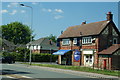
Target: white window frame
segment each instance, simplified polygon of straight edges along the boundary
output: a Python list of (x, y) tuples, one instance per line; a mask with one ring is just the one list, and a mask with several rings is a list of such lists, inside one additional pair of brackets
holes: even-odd
[(74, 37), (73, 42), (74, 45), (77, 44), (77, 38), (75, 38)]
[[(113, 38), (113, 44), (117, 44), (118, 40), (117, 42), (117, 38)], [(116, 43), (114, 43), (114, 40), (116, 40)]]
[(42, 47), (38, 45), (38, 50), (42, 49), (40, 48)]
[[(70, 45), (70, 39), (62, 39), (62, 45)], [(66, 41), (66, 42), (65, 43), (65, 41)]]
[(82, 44), (87, 44), (92, 43), (92, 37), (83, 37), (82, 40)]
[(35, 46), (34, 44), (34, 50), (38, 49), (37, 48), (36, 44)]

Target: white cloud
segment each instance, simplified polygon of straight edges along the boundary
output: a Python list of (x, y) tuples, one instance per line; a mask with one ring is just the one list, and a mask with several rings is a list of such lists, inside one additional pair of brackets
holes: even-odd
[(1, 9), (1, 13), (8, 13), (8, 10), (4, 10), (6, 9), (2, 10)]
[(12, 6), (11, 5), (7, 5), (8, 8)]
[(9, 14), (13, 15), (17, 13), (17, 10), (14, 10)]
[(17, 2), (12, 2), (6, 6), (9, 8), (10, 7), (18, 7), (19, 5), (19, 3)]
[(63, 10), (59, 9), (55, 9), (55, 12), (62, 13), (63, 13)]
[(46, 10), (49, 12), (52, 12), (52, 10), (50, 9)]
[(33, 5), (39, 4), (36, 2), (32, 2)]
[(59, 19), (64, 17), (60, 15), (59, 15), (55, 16), (54, 15), (54, 19)]
[(47, 12), (52, 12), (52, 9), (49, 9), (43, 8), (42, 11)]
[(25, 10), (21, 10), (21, 13), (25, 13), (26, 11)]
[(62, 9), (53, 9), (55, 10), (43, 8), (42, 11), (47, 12), (52, 12), (56, 14), (57, 13), (64, 13)]

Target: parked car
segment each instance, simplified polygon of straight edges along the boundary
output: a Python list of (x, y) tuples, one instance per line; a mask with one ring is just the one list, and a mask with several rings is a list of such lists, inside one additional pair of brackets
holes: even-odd
[(3, 63), (7, 63), (12, 64), (10, 63), (15, 63), (15, 61), (13, 57), (8, 56), (6, 57), (0, 57), (0, 62)]

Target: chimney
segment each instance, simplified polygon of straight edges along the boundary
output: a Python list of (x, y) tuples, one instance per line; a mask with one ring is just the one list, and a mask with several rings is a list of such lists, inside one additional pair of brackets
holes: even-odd
[(110, 12), (109, 12), (105, 15), (107, 15), (106, 19), (107, 17), (107, 21), (109, 21), (113, 20), (113, 14)]
[(85, 20), (83, 23), (82, 21), (82, 25), (87, 23), (86, 22)]

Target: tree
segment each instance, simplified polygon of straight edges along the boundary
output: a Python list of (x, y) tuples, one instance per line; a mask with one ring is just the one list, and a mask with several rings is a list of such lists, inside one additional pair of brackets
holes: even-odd
[(2, 27), (2, 38), (3, 38), (9, 41), (14, 42), (14, 44), (25, 44), (31, 41), (33, 37), (32, 34), (32, 30), (26, 25), (21, 24), (23, 23), (17, 22), (12, 22), (12, 23), (5, 25), (0, 26)]
[(48, 36), (49, 39), (56, 43), (57, 40), (56, 35), (55, 37), (52, 33), (50, 36)]

